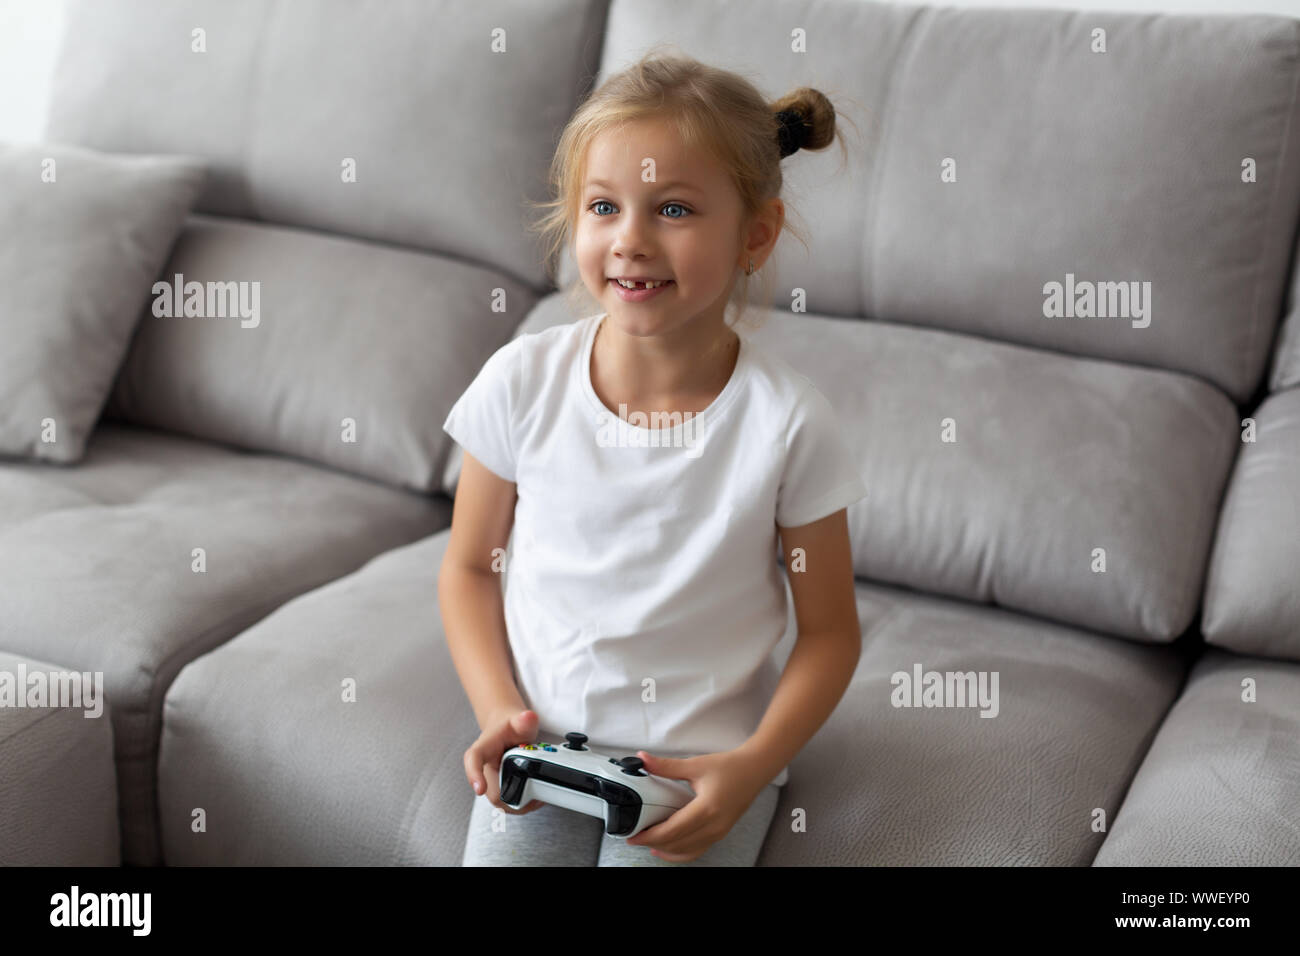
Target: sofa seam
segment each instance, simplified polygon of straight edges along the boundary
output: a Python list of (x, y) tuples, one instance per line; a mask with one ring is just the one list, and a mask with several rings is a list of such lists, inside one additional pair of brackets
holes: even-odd
[[(1218, 492), (1214, 497), (1207, 514), (1199, 523), (1198, 534), (1206, 542), (1204, 559), (1200, 564), (1200, 572), (1196, 578), (1192, 593), (1194, 600), (1191, 609), (1191, 616), (1184, 630), (1197, 620), (1197, 614), (1203, 615), (1210, 569), (1213, 561), (1220, 520), (1235, 471), (1234, 466), (1236, 455), (1228, 442), (1224, 446), (1218, 453), (1218, 473), (1221, 477)], [(1189, 548), (1188, 558), (1185, 563), (1184, 576), (1188, 577), (1195, 568), (1195, 555), (1193, 549)], [(1229, 400), (1235, 418), (1238, 413), (1236, 405)], [(1178, 634), (1167, 644), (1171, 645), (1178, 640)], [(1236, 423), (1228, 434), (1236, 434)]]
[[(1261, 232), (1264, 249), (1256, 258), (1257, 266), (1246, 348), (1243, 351), (1243, 381), (1248, 381), (1253, 349), (1259, 334), (1260, 312), (1269, 231), (1277, 217), (1277, 201), (1284, 177), (1284, 161), (1289, 152), (1294, 153), (1292, 147), (1292, 135), (1298, 95), (1300, 95), (1300, 19), (1292, 22), (1291, 40), (1291, 51), (1293, 63), (1291, 96), (1286, 113), (1286, 120), (1277, 157), (1276, 172), (1273, 190), (1267, 205), (1268, 210), (1265, 224)], [(1271, 365), (1265, 356), (1266, 367), (1261, 374), (1270, 377)], [(1282, 305), (1285, 310), (1288, 291), (1284, 285)], [(1282, 259), (1285, 271), (1287, 256), (1285, 246), (1282, 251)]]

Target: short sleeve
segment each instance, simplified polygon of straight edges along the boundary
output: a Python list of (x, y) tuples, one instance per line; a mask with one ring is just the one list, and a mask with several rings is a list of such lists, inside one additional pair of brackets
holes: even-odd
[(515, 443), (515, 415), (519, 405), (521, 336), (501, 347), (487, 361), (469, 386), (451, 408), (442, 427), (460, 447), (500, 477), (511, 482), (516, 480)]
[(823, 518), (865, 497), (867, 490), (851, 454), (842, 436), (838, 418), (829, 401), (808, 381), (792, 414), (786, 440), (785, 458), (777, 500), (776, 521), (780, 527), (799, 527)]

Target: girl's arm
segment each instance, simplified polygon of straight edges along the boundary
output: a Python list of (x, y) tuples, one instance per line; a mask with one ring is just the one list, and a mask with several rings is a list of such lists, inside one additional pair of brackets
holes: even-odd
[(738, 750), (748, 753), (775, 777), (798, 753), (831, 715), (850, 683), (861, 653), (861, 635), (854, 590), (854, 576), (845, 508), (815, 522), (795, 528), (778, 527), (795, 604), (798, 638), (767, 710), (757, 730)]
[(464, 451), (463, 462), (456, 489), (449, 542), (440, 568), (437, 585), (441, 616), (451, 657), (482, 731), (527, 708), (513, 677), (502, 595), (499, 558), (504, 553), (513, 525), (517, 486), (496, 475)]

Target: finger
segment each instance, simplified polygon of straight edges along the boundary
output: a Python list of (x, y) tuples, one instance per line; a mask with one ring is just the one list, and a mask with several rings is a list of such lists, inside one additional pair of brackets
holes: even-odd
[(705, 821), (705, 815), (701, 806), (696, 801), (692, 801), (684, 807), (678, 810), (665, 820), (642, 831), (628, 841), (634, 845), (648, 845), (658, 849), (688, 837), (696, 831)]
[(536, 734), (538, 719), (534, 711), (521, 711), (504, 724), (498, 736), (498, 741), (501, 745), (502, 752), (514, 746), (532, 742)]
[(476, 747), (472, 746), (465, 751), (463, 758), (464, 769), (467, 779), (477, 794), (483, 794), (485, 787), (481, 772), (476, 770), (481, 764)]
[(663, 822), (651, 828), (656, 831), (647, 844), (661, 853), (681, 853), (688, 852), (690, 848), (711, 844), (708, 835), (712, 821), (712, 815), (703, 804), (689, 803)]
[(489, 765), (484, 765), (482, 772), (485, 779), (486, 793), (490, 800), (494, 802), (499, 801), (500, 794), (499, 789), (499, 780), (495, 774), (491, 773)]

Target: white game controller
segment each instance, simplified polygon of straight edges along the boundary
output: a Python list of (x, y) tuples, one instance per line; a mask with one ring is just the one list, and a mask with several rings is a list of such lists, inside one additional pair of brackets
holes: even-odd
[(665, 819), (693, 799), (695, 794), (685, 782), (652, 775), (643, 769), (643, 761), (634, 755), (618, 759), (586, 748), (587, 735), (571, 732), (564, 735), (567, 743), (558, 745), (544, 742), (513, 747), (503, 754), (500, 766), (500, 796), (503, 803), (515, 809), (525, 806), (534, 799), (603, 819), (607, 835), (626, 839)]

